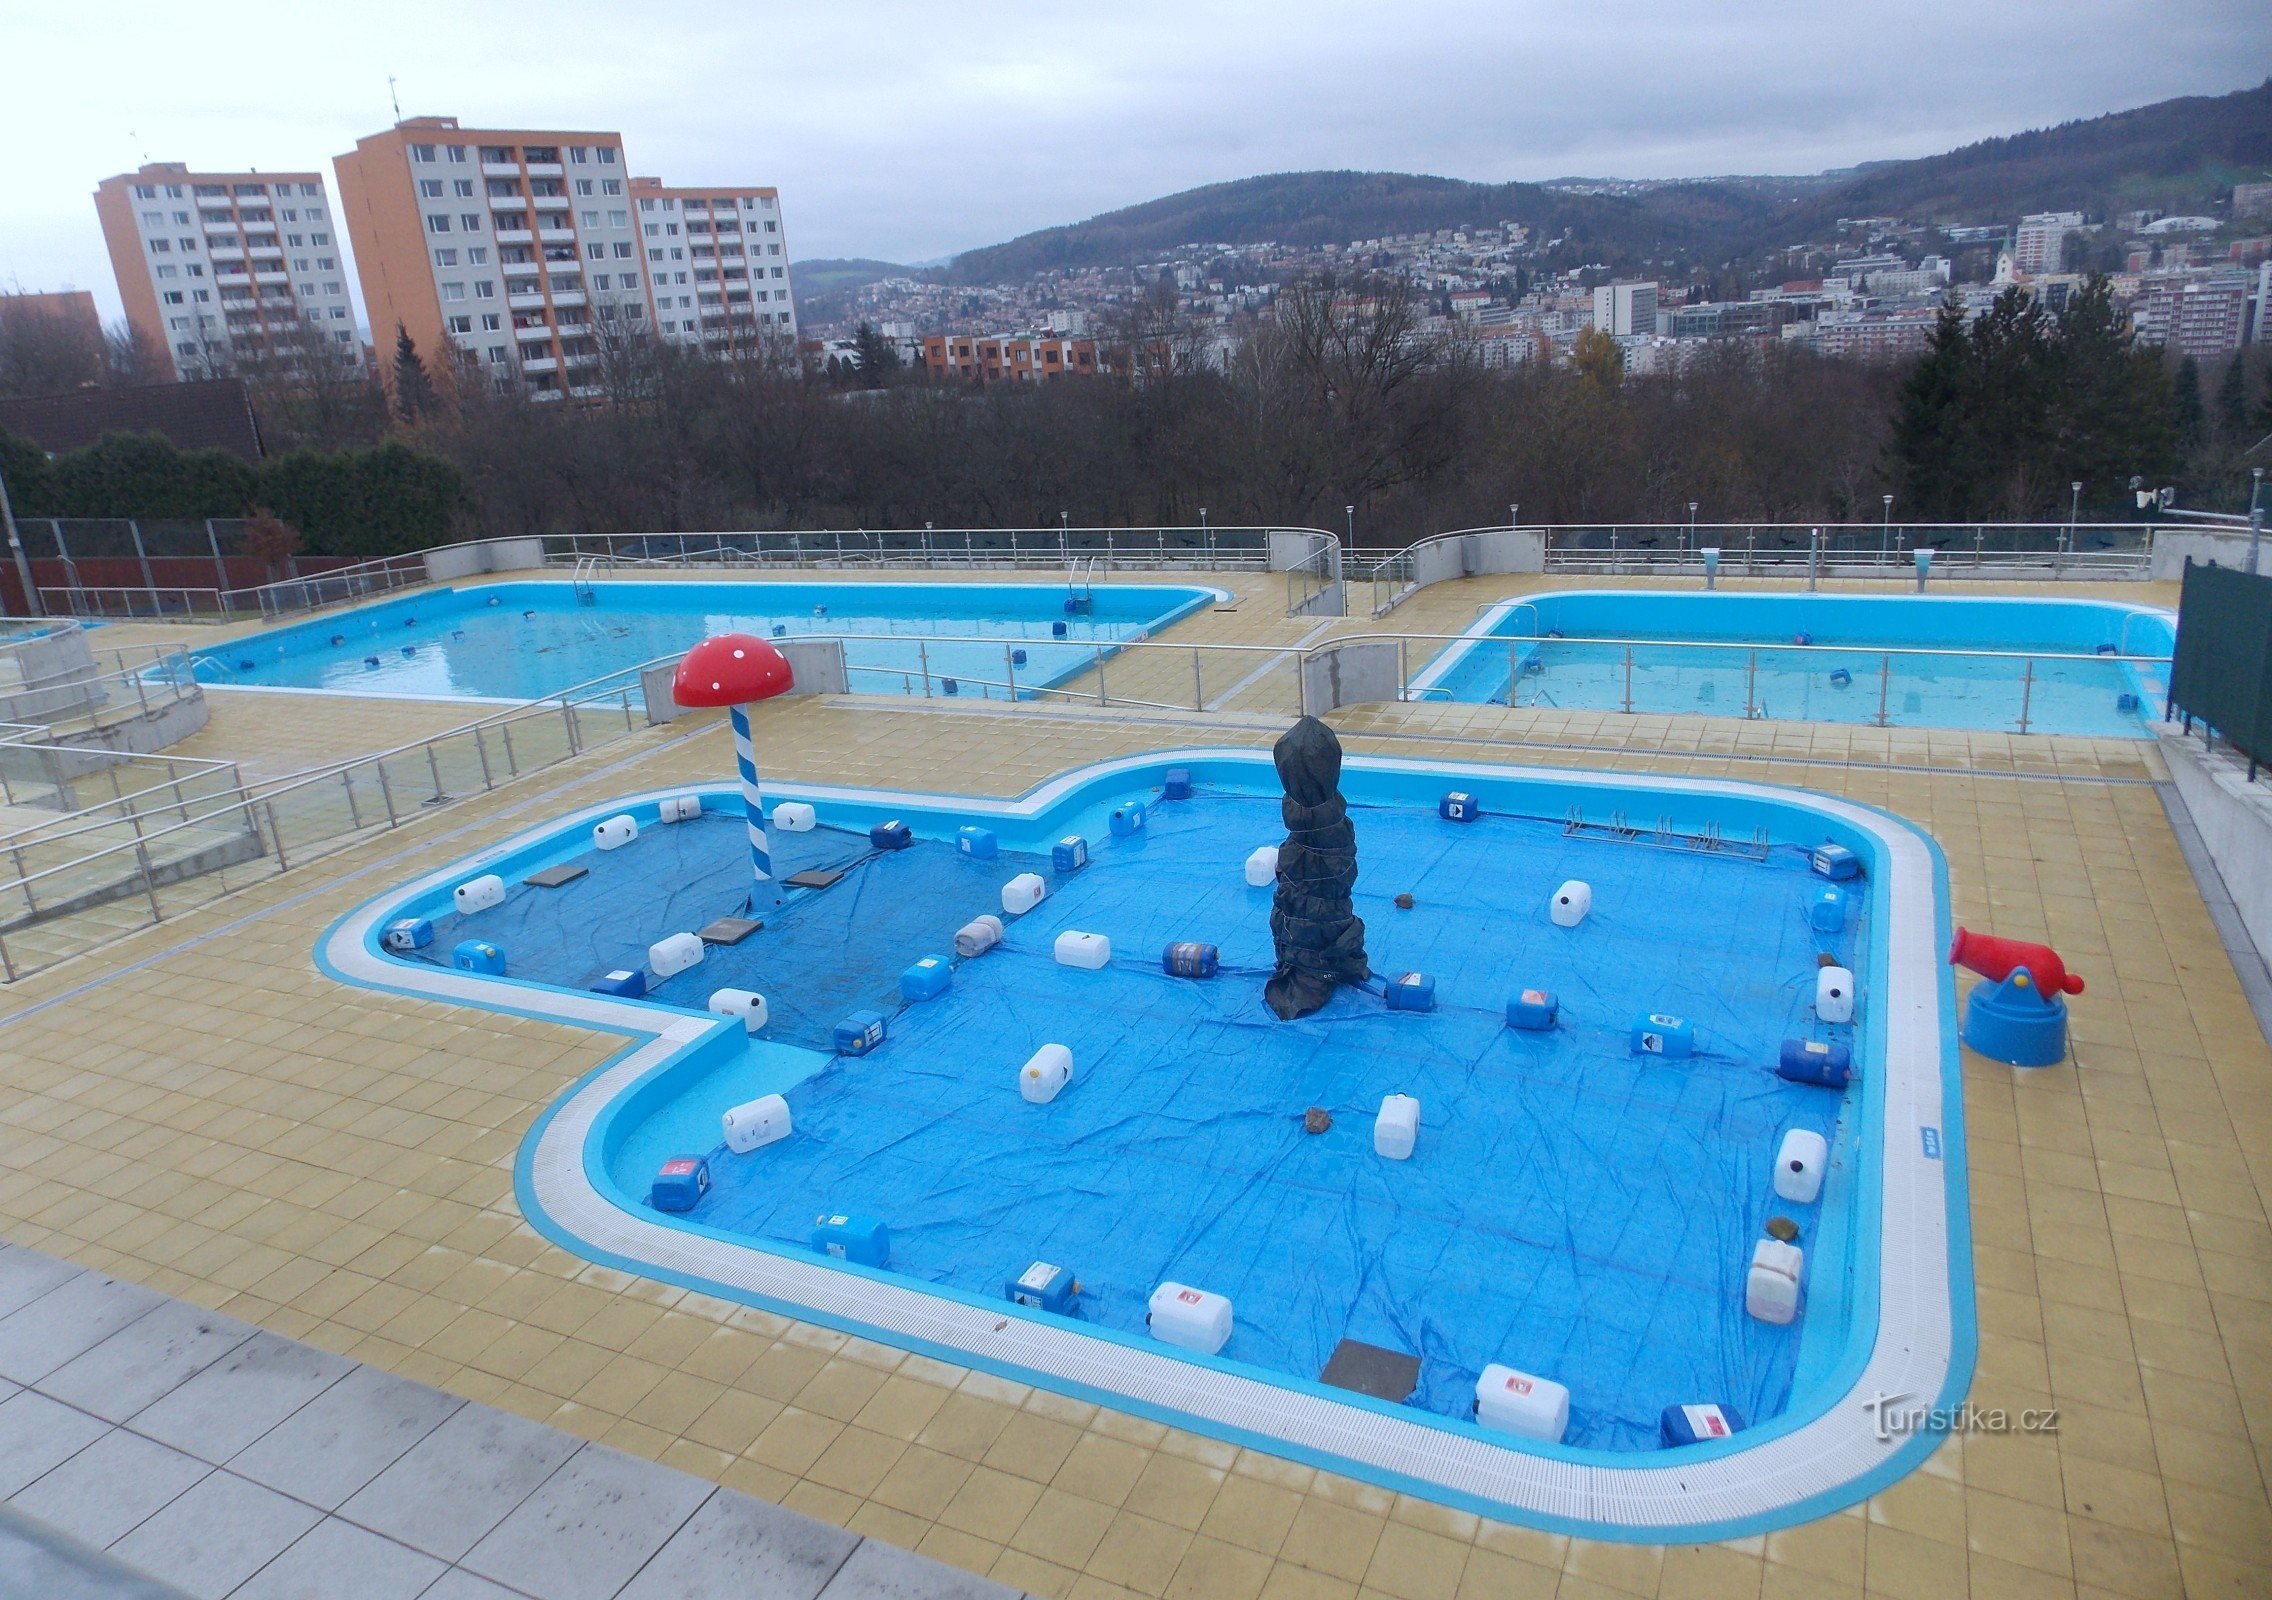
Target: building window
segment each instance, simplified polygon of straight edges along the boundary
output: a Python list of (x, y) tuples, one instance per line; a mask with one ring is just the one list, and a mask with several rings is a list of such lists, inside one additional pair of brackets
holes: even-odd
[(599, 228), (599, 212), (587, 210), (578, 213), (579, 226), (588, 230)]
[(172, 305), (182, 304), (184, 300), (183, 292), (177, 290), (165, 291), (163, 297), (165, 303)]
[(494, 280), (479, 280), (474, 283), (474, 298), (479, 299), (492, 299), (496, 297), (496, 286)]
[(336, 296), (344, 293), (342, 283), (335, 281), (327, 281), (324, 285), (325, 294)]
[(153, 200), (157, 198), (157, 190), (155, 185), (135, 185), (133, 191), (136, 198), (142, 200)]
[(171, 253), (172, 249), (171, 241), (166, 239), (151, 239), (149, 243), (150, 250), (157, 254), (166, 254)]
[[(335, 306), (329, 309), (329, 316), (334, 320), (346, 320), (349, 310), (344, 306)], [(348, 336), (343, 334), (339, 336), (344, 340)]]
[(418, 192), (422, 198), (439, 198), (445, 193), (442, 180), (435, 179), (423, 179), (418, 181)]
[(619, 241), (612, 245), (613, 256), (617, 259), (634, 259), (635, 249), (634, 244)]
[(465, 285), (462, 281), (451, 281), (440, 284), (442, 299), (446, 301), (462, 301), (466, 298)]
[(620, 284), (623, 290), (628, 291), (638, 290), (639, 284), (637, 273), (627, 273), (620, 274)]
[(580, 197), (588, 197), (594, 194), (594, 181), (590, 179), (577, 179), (574, 183), (574, 193)]
[(570, 147), (568, 153), (571, 164), (587, 164), (590, 156), (590, 151), (588, 147)]
[(485, 265), (490, 263), (490, 253), (487, 246), (467, 248), (466, 258), (468, 265)]
[(648, 251), (648, 257), (651, 261), (660, 262), (664, 259), (663, 251), (659, 248), (653, 248)]
[(452, 224), (449, 216), (440, 214), (427, 216), (426, 221), (429, 232), (433, 234), (446, 234), (451, 232)]
[(336, 258), (326, 256), (316, 257), (317, 270), (327, 272), (336, 269)]
[(777, 279), (784, 276), (784, 269), (780, 267), (775, 267), (771, 269), (771, 276)]
[(469, 179), (455, 179), (453, 183), (453, 192), (457, 197), (470, 198), (474, 196), (475, 190), (473, 181)]
[(468, 160), (467, 146), (454, 144), (446, 147), (446, 154), (448, 161), (454, 164), (463, 164)]
[(480, 149), (480, 158), (484, 164), (510, 164), (516, 161), (516, 150), (512, 147), (485, 146)]
[(480, 321), (482, 330), (486, 332), (501, 331), (501, 318), (499, 314), (493, 313), (482, 314)]
[(459, 315), (446, 318), (446, 327), (448, 332), (454, 335), (471, 335), (472, 329), (470, 317)]
[(777, 231), (777, 222), (768, 218), (765, 224), (765, 228), (768, 233), (772, 233)]
[(410, 148), (412, 161), (417, 164), (432, 164), (436, 158), (436, 147), (431, 144), (413, 144)]
[(155, 267), (154, 272), (155, 276), (160, 279), (174, 278), (178, 276), (178, 269), (169, 263)]
[(328, 233), (310, 233), (309, 240), (312, 246), (321, 247), (327, 246), (329, 242)]
[(607, 259), (607, 247), (602, 243), (594, 243), (586, 245), (586, 256), (591, 260), (598, 261)]
[(479, 213), (461, 215), (461, 221), (464, 231), (468, 233), (479, 233), (482, 229), (482, 218)]
[(613, 147), (602, 146), (597, 148), (597, 155), (598, 163), (602, 165), (615, 165), (617, 160), (617, 150)]
[(507, 359), (507, 347), (500, 345), (493, 345), (488, 347), (487, 354), (488, 360), (494, 364), (503, 364)]
[(433, 251), (435, 265), (442, 268), (455, 267), (458, 263), (458, 252), (452, 248), (438, 248)]
[(610, 210), (607, 214), (607, 224), (610, 228), (619, 229), (627, 228), (629, 224), (628, 212), (621, 210)]

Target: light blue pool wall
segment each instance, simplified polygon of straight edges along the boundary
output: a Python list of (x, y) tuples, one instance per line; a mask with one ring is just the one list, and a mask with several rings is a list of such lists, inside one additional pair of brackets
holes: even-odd
[[(1685, 1447), (1696, 1457), (1734, 1452), (1801, 1426), (1849, 1388), (1867, 1362), (1876, 1329), (1887, 1017), (1869, 997), (1886, 992), (1890, 955), (1881, 936), (1867, 952), (1864, 1040), (1855, 1091), (1838, 1123), (1835, 1161), (1809, 1244), (1809, 1295), (1791, 1401), (1782, 1414), (1723, 1442)], [(1776, 845), (1844, 844), (1862, 860), (1875, 926), (1887, 928), (1886, 848), (1878, 837), (1804, 803), (1680, 788), (1639, 788), (1603, 778), (1580, 785), (1462, 768), (1456, 775), (1353, 764), (1343, 770), (1343, 791), (1353, 804), (1432, 808), (1451, 783), (1476, 793), (1485, 810), (1559, 819), (1575, 797), (1605, 809), (1649, 802), (1684, 832), (1715, 825), (1731, 839), (1765, 828)], [(715, 1106), (791, 1087), (828, 1059), (815, 1052), (750, 1040), (738, 1022), (718, 1018), (701, 1036), (643, 1075), (601, 1113), (584, 1148), (585, 1176), (612, 1204), (642, 1218), (742, 1248), (768, 1250), (765, 1242), (650, 1210), (619, 1178), (619, 1158), (651, 1116), (674, 1105), (687, 1109), (689, 1149), (713, 1148)], [(923, 837), (944, 840), (974, 818), (995, 830), (1005, 849), (1038, 852), (1071, 831), (1101, 837), (1114, 804), (1156, 794), (1169, 767), (1186, 767), (1196, 787), (1267, 796), (1279, 788), (1267, 758), (1180, 757), (1170, 753), (1096, 775), (1038, 814), (1020, 817), (997, 801), (952, 796), (899, 799), (780, 785), (778, 797), (810, 799), (831, 825), (859, 829), (897, 817)], [(1950, 1296), (1958, 1346), (1943, 1400), (1954, 1401), (1969, 1385), (1974, 1338), (1968, 1229), (1963, 1227), (1961, 1089), (1955, 1046), (1953, 976), (1944, 964), (1939, 975), (1945, 1030), (1942, 1138), (1952, 1199)], [(466, 863), (466, 876), (489, 870), (513, 878), (590, 850), (589, 828), (598, 818), (628, 810), (643, 826), (660, 825), (658, 795), (627, 804), (595, 806), (506, 854)], [(1178, 1356), (1285, 1388), (1472, 1436), (1473, 1425), (1226, 1360), (1179, 1351)], [(529, 1132), (517, 1164), (517, 1186), (525, 1215), (565, 1249), (593, 1254), (541, 1217), (525, 1166), (558, 1101)], [(449, 909), (449, 884), (394, 905), (372, 925), (365, 947), (383, 956), (377, 937), (388, 920)], [(739, 1295), (778, 1312), (906, 1346), (907, 1339), (789, 1302)], [(1517, 1447), (1562, 1460), (1630, 1465), (1631, 1454), (1519, 1441)], [(1921, 829), (1881, 812), (1925, 841), (1934, 859), (1939, 939), (1949, 936), (1945, 859)], [(1009, 1315), (1046, 1315), (925, 1281), (922, 1291)], [(722, 1286), (625, 1257), (609, 1264), (718, 1294)], [(738, 811), (738, 791), (697, 789), (707, 810)], [(1155, 1342), (1089, 1325), (1087, 1335), (1156, 1352)], [(833, 1260), (829, 1266), (908, 1287), (910, 1279)], [(1127, 1396), (1099, 1391), (1084, 1397), (1123, 1410), (1147, 1411)], [(961, 1365), (988, 1365), (964, 1350), (926, 1352)], [(1244, 1442), (1281, 1455), (1291, 1453), (1284, 1441), (1257, 1435)], [(1864, 1490), (1824, 1497), (1823, 1512), (1863, 1497)], [(1448, 1497), (1439, 1485), (1399, 1485), (1440, 1501)], [(508, 977), (504, 982), (536, 992), (573, 992)], [(1779, 1515), (1720, 1534), (1790, 1523)], [(1870, 1480), (1878, 1488), (1906, 1473), (1906, 1466)], [(1004, 1365), (1003, 1374), (1031, 1383), (1037, 1375)], [(1507, 1510), (1479, 1500), (1470, 1509), (1503, 1516)], [(1351, 1471), (1351, 1463), (1321, 1456), (1318, 1464)], [(1605, 1529), (1580, 1522), (1570, 1529), (1603, 1537)], [(1194, 1419), (1164, 1411), (1160, 1419), (1192, 1426)], [(692, 1092), (715, 1074), (721, 1081), (699, 1096)], [(1826, 1302), (1818, 1291), (1829, 1282), (1841, 1289)], [(657, 1005), (664, 1014), (709, 1017)], [(1936, 1441), (1918, 1440), (1918, 1460)], [(1218, 1437), (1234, 1431), (1199, 1423)]]

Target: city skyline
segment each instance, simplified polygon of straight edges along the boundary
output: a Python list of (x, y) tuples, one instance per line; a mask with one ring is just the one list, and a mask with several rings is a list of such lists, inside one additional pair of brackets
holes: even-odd
[[(2145, 61), (2119, 46), (2150, 8), (2098, 6), (2099, 27), (2044, 29), (2034, 6), (1966, 20), (1953, 58), (1925, 16), (1854, 61), (1788, 44), (1818, 34), (1792, 19), (1678, 10), (1649, 1), (1622, 8), (1648, 50), (1587, 73), (1572, 41), (1601, 25), (1600, 11), (1526, 5), (1510, 14), (1440, 3), (1384, 19), (1354, 9), (1250, 12), (1186, 28), (1171, 7), (1143, 19), (1064, 17), (1017, 5), (946, 19), (919, 8), (869, 4), (850, 33), (841, 17), (751, 16), (722, 8), (707, 20), (699, 62), (602, 8), (566, 5), (564, 15), (613, 28), (620, 42), (602, 57), (533, 39), (510, 75), (478, 51), (445, 57), (388, 45), (327, 16), (185, 40), (151, 7), (116, 4), (59, 16), (10, 5), (4, 31), (29, 54), (105, 49), (109, 92), (74, 94), (67, 74), (44, 74), (0, 111), (14, 142), (58, 152), (0, 200), (0, 285), (92, 289), (107, 318), (121, 311), (87, 199), (97, 180), (155, 159), (223, 170), (305, 171), (394, 120), (386, 77), (398, 76), (403, 114), (451, 113), (485, 125), (622, 127), (636, 167), (694, 185), (766, 181), (798, 212), (801, 255), (928, 260), (1209, 181), (1308, 167), (1359, 167), (1488, 179), (1808, 171), (1929, 153), (1971, 140), (2184, 93), (2219, 93), (2253, 81), (2272, 27), (2253, 7), (2212, 0), (2151, 10), (2157, 50)], [(439, 6), (401, 7), (400, 38), (426, 38)], [(257, 97), (215, 96), (213, 84), (249, 75), (264, 84)], [(1279, 70), (1255, 75), (1256, 53), (1276, 54)], [(709, 81), (732, 93), (689, 93)]]

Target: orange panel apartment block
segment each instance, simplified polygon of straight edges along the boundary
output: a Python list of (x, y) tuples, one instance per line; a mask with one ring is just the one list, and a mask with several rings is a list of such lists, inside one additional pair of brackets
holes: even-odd
[(1035, 382), (1072, 374), (1094, 374), (1100, 371), (1096, 340), (1035, 334), (995, 336), (937, 334), (923, 340), (924, 371), (936, 377), (954, 377), (981, 383), (1000, 381)]
[(660, 335), (681, 342), (698, 342), (711, 349), (754, 350), (770, 340), (792, 348), (796, 321), (788, 276), (787, 244), (777, 189), (769, 187), (689, 187), (664, 185), (657, 177), (631, 181)]
[(168, 352), (178, 378), (218, 376), (233, 371), (243, 360), (263, 356), (293, 361), (311, 338), (328, 342), (349, 363), (360, 364), (361, 354), (331, 205), (321, 173), (193, 172), (183, 163), (152, 163), (99, 183), (94, 198), (128, 321), (152, 346)]

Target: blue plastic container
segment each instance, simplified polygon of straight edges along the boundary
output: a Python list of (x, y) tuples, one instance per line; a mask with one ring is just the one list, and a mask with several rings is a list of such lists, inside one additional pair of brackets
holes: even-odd
[(1022, 648), (1013, 648), (1011, 655), (1012, 666), (1025, 666), (1028, 661), (1028, 652)]
[(900, 990), (903, 998), (911, 1002), (928, 1001), (944, 994), (951, 985), (952, 970), (948, 962), (936, 956), (925, 956), (906, 968), (900, 976)]
[(1146, 827), (1147, 815), (1146, 808), (1141, 802), (1128, 802), (1114, 808), (1109, 817), (1110, 832), (1115, 837), (1126, 838), (1141, 834)]
[(1078, 836), (1069, 836), (1055, 843), (1052, 849), (1052, 859), (1054, 870), (1061, 873), (1071, 873), (1079, 870), (1087, 865), (1088, 855), (1085, 840)]
[(459, 970), (489, 975), (502, 975), (506, 969), (505, 956), (498, 946), (483, 940), (467, 939), (456, 944), (452, 952), (452, 965)]
[(1166, 946), (1163, 956), (1163, 968), (1171, 976), (1195, 979), (1203, 979), (1215, 977), (1219, 970), (1219, 948), (1213, 944), (1194, 941), (1178, 941)]
[(1635, 1018), (1631, 1028), (1630, 1049), (1636, 1053), (1659, 1056), (1669, 1059), (1684, 1059), (1692, 1057), (1694, 1049), (1692, 1024), (1686, 1019), (1666, 1014), (1645, 1013)]
[(1841, 1043), (1815, 1040), (1787, 1039), (1781, 1043), (1777, 1068), (1778, 1075), (1788, 1081), (1842, 1089), (1852, 1078), (1850, 1047)]
[(992, 830), (974, 825), (965, 825), (957, 829), (957, 847), (960, 853), (975, 859), (994, 859), (998, 854), (998, 838)]
[(943, 694), (950, 697), (959, 695), (959, 688), (958, 681), (952, 677), (943, 677), (941, 681)]
[(1184, 768), (1171, 768), (1166, 770), (1163, 781), (1163, 798), (1170, 801), (1188, 800), (1192, 793), (1192, 784), (1189, 770)]
[(1809, 922), (1814, 931), (1825, 933), (1837, 933), (1844, 929), (1848, 912), (1848, 898), (1845, 890), (1827, 884), (1815, 894), (1809, 905)]
[(846, 1056), (864, 1056), (880, 1046), (886, 1035), (886, 1022), (882, 1014), (868, 1009), (854, 1012), (838, 1022), (833, 1029), (833, 1043), (837, 1053)]
[(1436, 984), (1433, 977), (1419, 972), (1406, 972), (1385, 986), (1385, 998), (1388, 1009), (1401, 1011), (1422, 1012), (1434, 1011), (1436, 1004)]
[(1552, 1029), (1556, 1024), (1558, 1013), (1558, 1001), (1552, 992), (1540, 989), (1522, 989), (1509, 999), (1506, 1009), (1506, 1021), (1508, 1026), (1518, 1029), (1535, 1031)]
[(1833, 843), (1825, 843), (1812, 850), (1810, 861), (1811, 870), (1819, 876), (1834, 880), (1844, 880), (1856, 877), (1860, 871), (1860, 861), (1850, 849)]
[(861, 1265), (880, 1268), (887, 1264), (889, 1253), (889, 1233), (882, 1221), (848, 1214), (822, 1214), (816, 1220), (811, 1236), (812, 1247), (824, 1255)]
[(1464, 791), (1450, 791), (1439, 800), (1439, 815), (1442, 819), (1470, 823), (1480, 815), (1480, 807), (1472, 794)]
[(2140, 699), (2135, 693), (2124, 692), (2117, 695), (2117, 710), (2121, 712), (2135, 713), (2140, 709)]
[(878, 851), (891, 851), (909, 848), (912, 843), (912, 832), (908, 825), (896, 818), (872, 826), (869, 832), (871, 846)]
[(1052, 636), (1060, 638), (1065, 637), (1068, 631), (1067, 623), (1061, 621), (1054, 621), (1051, 626)]
[(1743, 1429), (1741, 1415), (1733, 1407), (1712, 1403), (1667, 1406), (1660, 1416), (1660, 1433), (1663, 1445), (1669, 1448), (1729, 1438)]
[(387, 950), (397, 953), (407, 953), (432, 946), (434, 931), (430, 920), (423, 918), (401, 918), (388, 924), (382, 936), (382, 944)]
[(676, 1213), (691, 1212), (710, 1186), (711, 1180), (706, 1158), (694, 1156), (678, 1156), (665, 1161), (659, 1169), (650, 1191), (650, 1203), (657, 1210)]
[(1070, 1270), (1037, 1260), (1021, 1272), (1009, 1278), (1005, 1286), (1005, 1298), (1013, 1303), (1062, 1315), (1073, 1314), (1078, 1286)]
[(2067, 1007), (2063, 996), (2046, 993), (2026, 967), (2016, 967), (2000, 982), (1983, 982), (1974, 988), (1967, 1000), (1962, 1036), (1964, 1044), (1983, 1056), (2017, 1067), (2042, 1067), (2056, 1064), (2066, 1056)]
[(629, 969), (609, 972), (589, 986), (593, 992), (627, 998), (639, 998), (647, 993), (647, 975), (643, 969)]

